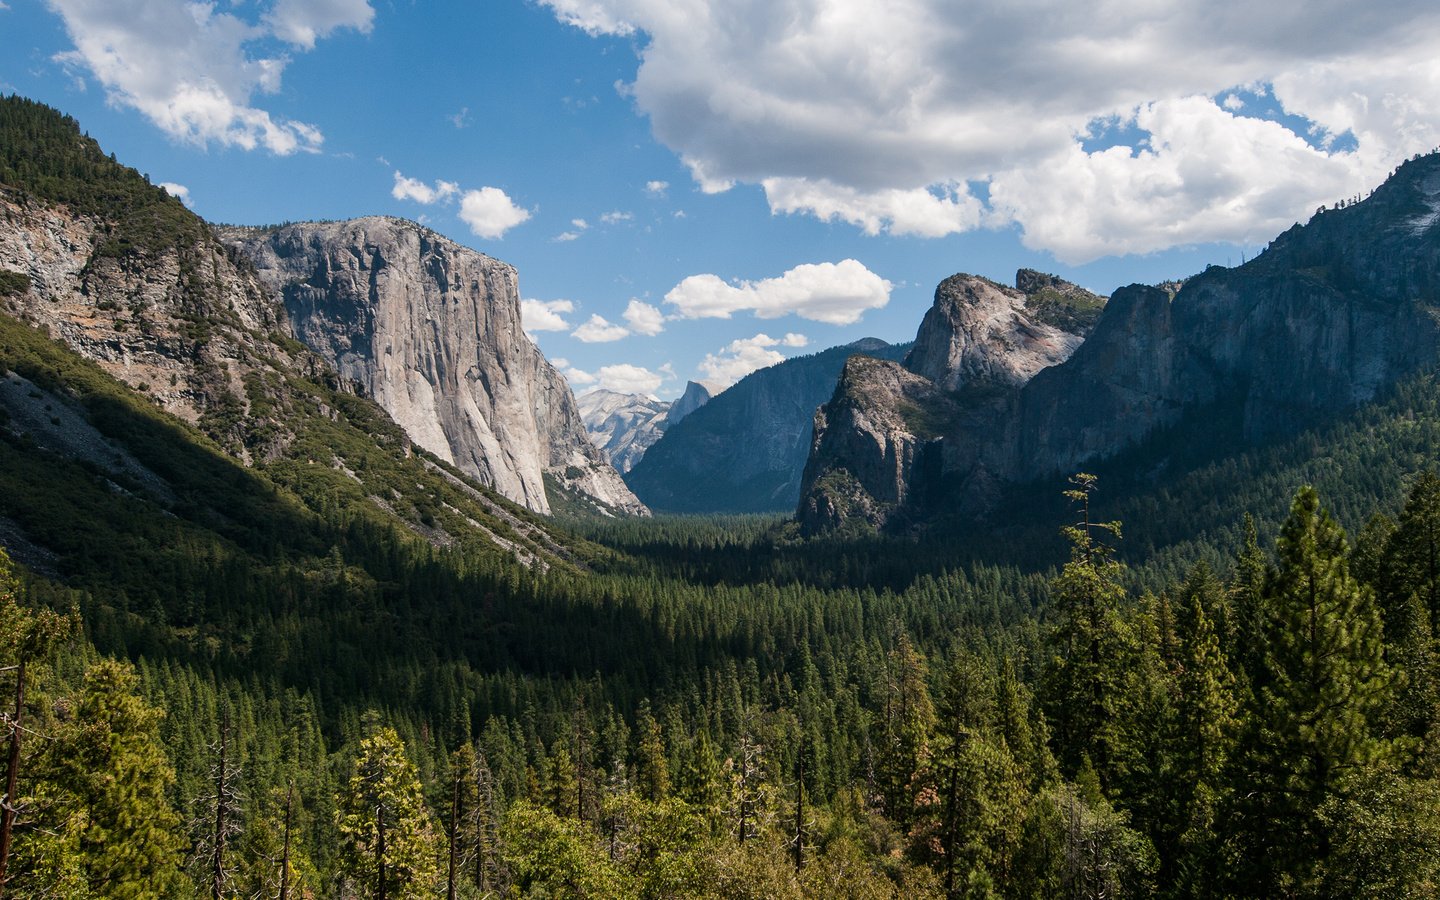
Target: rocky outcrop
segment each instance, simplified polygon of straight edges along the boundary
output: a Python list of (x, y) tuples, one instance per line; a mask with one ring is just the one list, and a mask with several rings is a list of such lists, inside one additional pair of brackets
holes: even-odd
[(417, 444), (531, 510), (549, 512), (545, 476), (616, 511), (640, 515), (647, 512), (589, 439), (569, 386), (522, 331), (516, 271), (509, 265), (464, 247), (414, 223), (384, 216), (338, 222), (304, 223), (266, 229), (222, 228), (221, 237), (252, 262), (262, 281), (283, 303), (296, 337), (328, 361), (355, 389), (377, 401)]
[(858, 519), (873, 527), (887, 524), (900, 510), (913, 520), (937, 495), (958, 451), (967, 452), (982, 444), (996, 427), (992, 412), (1041, 371), (1066, 360), (1082, 342), (1105, 299), (1052, 276), (1021, 269), (1016, 283), (1029, 289), (1008, 288), (978, 276), (959, 274), (941, 281), (904, 365), (873, 365), (856, 359), (848, 366), (829, 402), (816, 413), (813, 440), (797, 515), (807, 532), (829, 530)]
[[(1048, 358), (1029, 354), (1030, 326), (999, 334), (990, 315), (964, 317), (968, 308), (992, 311), (1000, 301), (985, 283), (943, 284), (907, 367), (952, 390), (958, 410), (940, 440), (942, 463), (930, 503), (972, 515), (987, 511), (1005, 487), (1077, 470), (1128, 450), (1140, 454), (1148, 471), (1166, 468), (1172, 453), (1160, 436), (1182, 432), (1208, 446), (1184, 448), (1189, 457), (1211, 457), (1286, 436), (1356, 409), (1404, 377), (1440, 360), (1440, 153), (1407, 162), (1367, 199), (1320, 212), (1277, 238), (1263, 254), (1236, 269), (1213, 267), (1182, 283), (1122, 288), (1104, 307), (1088, 337), (1065, 359), (1024, 374)], [(830, 510), (863, 509), (852, 497), (858, 485), (872, 498), (895, 495), (889, 466), (877, 466), (874, 441), (842, 432), (831, 409), (861, 401), (838, 393), (825, 411), (826, 433), (817, 435), (810, 470), (851, 492), (832, 503), (808, 502), (799, 508), (800, 520), (817, 529), (836, 525)], [(1016, 284), (1027, 291), (1023, 316), (1062, 329), (1096, 304), (1048, 276), (1021, 271)], [(866, 417), (848, 416), (845, 427), (874, 431), (881, 412), (871, 409)], [(919, 493), (911, 483), (898, 507), (913, 514)], [(982, 382), (999, 387), (996, 392), (975, 391)], [(1016, 365), (1002, 358), (1020, 350)]]
[[(168, 411), (194, 424), (208, 414), (248, 414), (250, 400), (244, 379), (266, 358), (290, 362), (283, 348), (276, 347), (265, 336), (280, 326), (278, 312), (258, 284), (236, 266), (222, 246), (198, 220), (184, 238), (143, 256), (97, 252), (98, 243), (117, 229), (116, 224), (17, 192), (0, 189), (0, 270), (25, 276), (29, 287), (3, 301), (8, 311), (40, 327), (133, 388), (150, 396)], [(243, 458), (266, 449), (236, 442), (230, 448)], [(176, 216), (190, 216), (176, 200)]]
[(666, 427), (676, 424), (700, 408), (725, 389), (725, 385), (709, 382), (688, 381), (685, 389), (681, 396), (670, 404), (666, 418)]
[(795, 509), (809, 451), (816, 408), (831, 396), (846, 360), (857, 352), (899, 360), (910, 345), (894, 346), (873, 338), (861, 342), (791, 359), (746, 376), (678, 423), (673, 423), (625, 478), (641, 499), (653, 508), (677, 512), (766, 512)]
[[(1067, 359), (1083, 339), (1083, 329), (1067, 330), (1027, 313), (1027, 294), (1018, 289), (1005, 287), (983, 278), (961, 274), (945, 279), (936, 290), (934, 303), (923, 319), (905, 367), (945, 390), (956, 391), (969, 384), (1020, 386), (1040, 371)], [(1050, 288), (1057, 278), (1040, 285), (1025, 270), (1016, 281), (1039, 289)]]
[(818, 409), (814, 417), (812, 450), (802, 479), (807, 487), (801, 498), (799, 517), (810, 530), (828, 530), (858, 520), (872, 527), (882, 525), (915, 493), (926, 494), (933, 486), (929, 482), (941, 474), (940, 429), (954, 419), (958, 411), (952, 395), (923, 376), (912, 373), (896, 362), (857, 355), (848, 358), (831, 401)]
[(672, 404), (646, 395), (624, 393), (598, 388), (577, 398), (581, 415), (591, 439), (616, 469), (623, 473), (628, 472), (644, 453), (663, 433)]

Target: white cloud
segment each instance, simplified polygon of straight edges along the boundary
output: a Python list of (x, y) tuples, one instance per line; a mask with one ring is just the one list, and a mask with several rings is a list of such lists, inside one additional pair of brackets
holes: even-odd
[(706, 354), (698, 368), (707, 380), (718, 382), (728, 386), (752, 372), (781, 362), (785, 359), (784, 355), (770, 348), (785, 343), (760, 332), (752, 338), (736, 339), (716, 354)]
[(576, 218), (571, 220), (571, 224), (578, 230), (582, 231), (587, 230), (589, 226), (586, 220), (582, 218)]
[(623, 314), (624, 319), (634, 333), (649, 336), (659, 335), (664, 329), (665, 316), (660, 309), (637, 299), (631, 298)]
[(998, 174), (990, 188), (995, 217), (1019, 223), (1026, 246), (1048, 250), (1062, 261), (1076, 263), (1111, 254), (1146, 253), (1181, 244), (1206, 241), (1264, 243), (1294, 223), (1297, 210), (1308, 210), (1353, 192), (1359, 165), (1353, 154), (1326, 155), (1277, 123), (1235, 116), (1203, 96), (1146, 105), (1138, 111), (1135, 124), (1152, 136), (1146, 148), (1118, 147), (1087, 153), (1076, 146), (1052, 159), (1047, 166)]
[(652, 180), (647, 182), (645, 189), (646, 193), (652, 196), (658, 197), (664, 195), (670, 186), (667, 181), (659, 180)]
[(892, 234), (936, 237), (972, 230), (980, 224), (983, 207), (979, 200), (969, 194), (965, 186), (947, 186), (935, 189), (891, 190), (864, 192), (824, 180), (816, 181), (799, 178), (771, 178), (761, 181), (772, 211), (778, 213), (808, 213), (826, 221), (838, 219), (860, 227), (867, 234), (874, 235), (884, 231)]
[[(1348, 0), (1222, 0), (1201, 4), (1129, 0), (1084, 5), (1062, 0), (973, 0), (958, 14), (952, 0), (824, 0), (541, 0), (562, 20), (594, 34), (644, 35), (633, 42), (641, 61), (634, 81), (623, 90), (704, 191), (721, 191), (736, 183), (763, 184), (772, 209), (847, 221), (871, 233), (936, 235), (1017, 221), (1033, 246), (1081, 259), (1082, 255), (1214, 240), (1242, 241), (1274, 220), (1272, 205), (1254, 203), (1259, 180), (1280, 171), (1287, 186), (1273, 198), (1289, 223), (1334, 198), (1335, 171), (1347, 171), (1343, 197), (1373, 186), (1402, 159), (1440, 144), (1440, 54), (1440, 8), (1430, 0), (1387, 0), (1383, 10)], [(1081, 192), (1103, 200), (1113, 235), (1090, 231), (1098, 217), (1084, 215), (1068, 228), (1055, 228), (1043, 202), (989, 209), (965, 187), (992, 182), (1044, 184), (1058, 163)], [(1122, 199), (1105, 201), (1085, 183), (1113, 184), (1117, 162), (1088, 137), (1097, 122), (1130, 121), (1140, 132), (1126, 140), (1155, 154), (1167, 177), (1127, 179)], [(1184, 150), (1148, 125), (1177, 124), (1157, 114), (1197, 99), (1233, 115), (1205, 114), (1205, 149)], [(1265, 90), (1321, 150), (1304, 155), (1255, 123), (1272, 104), (1241, 102)], [(1215, 180), (1209, 173), (1244, 156), (1258, 163), (1252, 178)], [(1153, 233), (1153, 206), (1172, 208), (1180, 215), (1161, 235)]]
[(460, 111), (456, 113), (446, 117), (457, 129), (462, 129), (466, 127), (470, 124), (470, 112), (468, 107), (462, 107)]
[(567, 231), (559, 234), (553, 240), (561, 243), (573, 241), (580, 237), (580, 233), (575, 231)]
[(597, 373), (597, 379), (600, 387), (619, 392), (653, 395), (660, 387), (664, 380), (664, 375), (631, 364), (618, 364), (601, 367)]
[(516, 205), (504, 191), (498, 188), (486, 186), (479, 189), (466, 191), (462, 197), (459, 216), (477, 236), (488, 239), (499, 239), (508, 230), (530, 219), (532, 213)]
[(610, 225), (618, 224), (629, 221), (633, 219), (633, 213), (618, 210), (602, 214), (600, 218), (602, 223)]
[(598, 380), (596, 375), (569, 365), (557, 360), (555, 364), (572, 386), (583, 386), (594, 385)]
[(816, 321), (842, 325), (857, 322), (866, 310), (881, 308), (888, 303), (892, 285), (853, 258), (836, 263), (802, 264), (775, 278), (731, 284), (712, 274), (688, 276), (665, 295), (666, 302), (676, 307), (680, 315), (686, 318), (712, 317), (727, 318), (736, 311), (750, 310), (759, 318), (773, 318), (793, 314)]
[(367, 0), (278, 0), (267, 18), (276, 37), (305, 49), (313, 49), (316, 40), (342, 28), (351, 28), (368, 34), (373, 24), (374, 12)]
[[(575, 310), (573, 301), (563, 300), (544, 301), (531, 299), (522, 299), (521, 304), (522, 321), (524, 330), (528, 332), (551, 331), (567, 331), (572, 327), (562, 316)], [(565, 361), (555, 360), (556, 365), (563, 367)]]
[(190, 194), (189, 190), (186, 186), (175, 183), (167, 182), (163, 182), (158, 185), (169, 194), (188, 206), (190, 203)]
[(796, 333), (788, 333), (781, 339), (780, 343), (786, 347), (799, 348), (807, 346), (810, 340), (804, 335)]
[(397, 200), (412, 200), (421, 204), (428, 205), (449, 199), (459, 192), (459, 185), (439, 179), (433, 188), (422, 181), (403, 176), (397, 169), (394, 173), (394, 184), (391, 194)]
[(616, 341), (629, 335), (630, 331), (623, 326), (609, 322), (599, 314), (592, 314), (590, 318), (572, 332), (572, 336), (585, 343), (600, 343)]
[(252, 104), (256, 95), (277, 93), (290, 56), (274, 47), (272, 38), (287, 43), (292, 50), (310, 50), (316, 40), (344, 27), (366, 32), (372, 27), (373, 11), (365, 0), (281, 0), (259, 22), (217, 10), (217, 5), (176, 0), (49, 0), (49, 4), (61, 17), (75, 49), (57, 56), (64, 65), (87, 72), (104, 87), (110, 103), (135, 109), (175, 140), (204, 146), (213, 143), (245, 149), (264, 148), (278, 155), (319, 150), (324, 137), (315, 125), (276, 117)]

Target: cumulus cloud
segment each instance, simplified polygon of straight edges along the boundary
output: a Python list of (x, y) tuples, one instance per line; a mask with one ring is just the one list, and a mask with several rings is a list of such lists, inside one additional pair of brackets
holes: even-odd
[(754, 371), (783, 361), (785, 356), (772, 348), (778, 345), (795, 346), (790, 340), (801, 336), (788, 334), (785, 340), (778, 340), (761, 332), (753, 337), (734, 340), (719, 352), (706, 355), (697, 368), (708, 379), (728, 386)]
[(316, 40), (343, 28), (369, 32), (375, 15), (366, 0), (281, 0), (257, 21), (217, 9), (217, 5), (176, 0), (48, 0), (60, 17), (75, 48), (56, 57), (68, 67), (86, 72), (103, 86), (110, 103), (135, 109), (176, 140), (203, 146), (213, 143), (249, 149), (260, 147), (278, 155), (319, 150), (324, 136), (315, 125), (278, 117), (253, 104), (257, 95), (277, 93), (290, 54), (272, 46), (276, 38), (295, 52), (312, 49)]
[(664, 375), (633, 364), (618, 364), (600, 367), (597, 372), (597, 379), (600, 387), (619, 392), (653, 395), (660, 387), (664, 380)]
[(841, 325), (856, 323), (867, 310), (884, 307), (888, 303), (892, 284), (853, 259), (847, 259), (837, 263), (802, 264), (775, 278), (728, 283), (712, 273), (687, 277), (666, 294), (665, 301), (676, 307), (680, 316), (687, 318), (715, 317), (728, 318), (736, 311), (750, 310), (759, 318), (770, 319), (792, 314), (816, 321)]
[(500, 239), (506, 231), (532, 218), (530, 211), (518, 206), (504, 191), (498, 188), (486, 186), (479, 189), (466, 191), (462, 196), (459, 214), (460, 218), (477, 236), (488, 239)]
[(180, 184), (168, 182), (163, 182), (158, 185), (169, 194), (188, 206), (190, 203), (190, 194), (189, 189), (185, 186)]
[(598, 379), (596, 375), (573, 366), (569, 365), (567, 361), (557, 359), (554, 364), (572, 385), (578, 387), (593, 385), (597, 383)]
[(616, 210), (611, 212), (604, 213), (600, 217), (601, 222), (608, 225), (614, 225), (633, 220), (633, 214), (629, 212)]
[(449, 199), (459, 192), (459, 185), (439, 179), (433, 187), (422, 181), (403, 176), (397, 169), (394, 173), (394, 185), (391, 193), (394, 198), (400, 200), (412, 200), (424, 205), (428, 205)]
[[(952, 0), (901, 0), (881, 5), (859, 0), (691, 0), (678, 15), (671, 0), (541, 0), (561, 20), (594, 34), (627, 35), (638, 32), (639, 71), (624, 91), (705, 192), (745, 183), (763, 185), (773, 210), (849, 222), (868, 232), (931, 236), (1018, 222), (1033, 247), (1055, 250), (1073, 261), (1120, 248), (1245, 239), (1272, 221), (1271, 198), (1292, 222), (1319, 204), (1371, 187), (1402, 159), (1440, 144), (1440, 55), (1440, 8), (1428, 0), (1392, 0), (1382, 13), (1350, 0), (1276, 0), (1262, 5), (1236, 0), (1186, 4), (1123, 0), (1096, 5), (1052, 0), (975, 0), (957, 15)], [(1057, 165), (1100, 207), (1061, 229), (1043, 202), (1016, 203), (1015, 184), (1042, 184)], [(1098, 124), (1130, 122), (1141, 131), (1130, 156), (1155, 160), (1117, 167), (1136, 173), (1112, 199), (1084, 185), (1114, 183), (1117, 161), (1092, 134)], [(1319, 148), (1303, 154), (1273, 132), (1287, 125), (1254, 126), (1271, 113), (1236, 94), (1268, 90), (1302, 139)], [(1152, 126), (1177, 125), (1164, 114), (1177, 110), (1207, 128), (1205, 150), (1186, 150)], [(1238, 156), (1259, 162), (1248, 178), (1214, 180), (1206, 168), (1230, 166)], [(1004, 180), (1011, 197), (997, 210), (968, 188)], [(1287, 187), (1263, 203), (1254, 202), (1262, 183), (1279, 173)], [(1162, 235), (1153, 236), (1154, 203), (1174, 213)], [(1138, 174), (1148, 164), (1169, 173), (1150, 182)], [(1103, 235), (1092, 230), (1102, 220), (1117, 231)], [(1344, 170), (1345, 187), (1335, 191), (1336, 172)], [(1182, 108), (1204, 101), (1215, 111)]]
[(592, 314), (590, 318), (572, 332), (572, 336), (585, 343), (599, 343), (612, 342), (623, 338), (629, 335), (630, 331), (623, 326), (610, 322), (598, 314)]
[(649, 336), (659, 335), (664, 329), (665, 316), (660, 309), (637, 299), (631, 298), (623, 314), (624, 319), (633, 333)]
[(669, 182), (662, 180), (652, 180), (647, 182), (645, 189), (646, 193), (652, 196), (663, 196), (669, 188)]
[[(522, 299), (521, 304), (522, 321), (524, 330), (528, 332), (553, 331), (567, 331), (572, 327), (562, 316), (575, 310), (573, 301), (563, 300), (544, 301), (531, 299)], [(556, 360), (556, 364), (561, 366), (561, 361)]]
[(1263, 243), (1293, 224), (1298, 213), (1352, 192), (1360, 165), (1353, 154), (1326, 154), (1277, 123), (1235, 116), (1203, 96), (1146, 105), (1138, 111), (1134, 124), (1151, 136), (1144, 147), (1119, 146), (1087, 153), (1077, 146), (1053, 158), (1046, 167), (999, 174), (989, 187), (996, 218), (1018, 223), (1026, 246), (1050, 251), (1062, 261), (1076, 263), (1111, 254), (1145, 253), (1180, 244), (1208, 241)]
[(367, 0), (278, 0), (267, 18), (276, 37), (304, 49), (313, 49), (316, 40), (342, 28), (352, 28), (367, 34), (372, 28), (374, 13)]

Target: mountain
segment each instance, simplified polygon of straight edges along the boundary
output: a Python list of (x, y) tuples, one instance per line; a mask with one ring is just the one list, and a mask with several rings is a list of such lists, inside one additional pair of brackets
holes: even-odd
[(869, 337), (852, 344), (784, 361), (746, 376), (680, 422), (673, 424), (626, 476), (627, 483), (649, 507), (672, 512), (756, 512), (794, 509), (809, 448), (814, 410), (831, 395), (846, 359), (858, 353), (889, 359), (902, 358), (909, 345), (896, 346)]
[(936, 496), (946, 465), (946, 434), (974, 432), (977, 414), (991, 411), (1041, 371), (1065, 361), (1079, 347), (1104, 306), (1105, 299), (1052, 276), (1021, 269), (1014, 289), (974, 275), (957, 274), (941, 282), (904, 363), (850, 359), (831, 399), (815, 413), (811, 451), (805, 467), (798, 518), (807, 531), (825, 530), (858, 520), (869, 526), (885, 525), (898, 509), (913, 517)]
[[(980, 368), (963, 351), (964, 341), (944, 335), (917, 338), (917, 347), (935, 345), (952, 353), (911, 354), (907, 368), (921, 367), (933, 385), (948, 389), (954, 408), (928, 419), (925, 458), (925, 510), (917, 505), (913, 488), (884, 515), (864, 515), (873, 504), (855, 492), (894, 494), (887, 479), (868, 485), (861, 476), (876, 469), (873, 460), (855, 456), (856, 435), (818, 434), (798, 518), (811, 531), (836, 527), (852, 512), (877, 525), (899, 511), (898, 521), (923, 521), (937, 513), (972, 518), (992, 511), (1009, 488), (1098, 465), (1121, 454), (1155, 478), (1188, 464), (1283, 438), (1344, 416), (1440, 357), (1440, 154), (1407, 161), (1367, 199), (1324, 210), (1279, 236), (1257, 257), (1236, 269), (1213, 266), (1179, 285), (1122, 287), (1104, 306), (1089, 336), (1064, 360), (1039, 370), (1019, 387), (976, 393), (969, 378), (977, 371), (992, 385), (1009, 376)], [(871, 431), (865, 452), (873, 455), (920, 438), (902, 431)], [(868, 398), (837, 394), (826, 410), (841, 411)], [(857, 427), (854, 415), (827, 418), (830, 430)], [(914, 401), (894, 392), (878, 401), (898, 409)], [(921, 332), (944, 319), (940, 295)], [(863, 373), (841, 383), (853, 386)]]
[(601, 389), (594, 390), (578, 398), (581, 415), (590, 437), (616, 469), (623, 473), (631, 470), (669, 427), (701, 407), (724, 388), (701, 382), (689, 381), (681, 397), (673, 401), (662, 401), (644, 394), (631, 394)]
[(550, 511), (545, 477), (612, 510), (630, 515), (646, 512), (586, 434), (581, 415), (566, 381), (522, 331), (517, 272), (509, 265), (462, 246), (410, 221), (384, 217), (370, 217), (338, 222), (292, 224), (274, 228), (221, 228), (220, 238), (253, 265), (269, 295), (282, 307), (295, 337), (324, 358), (350, 384), (384, 408), (414, 442), (511, 499), (541, 513)]
[(598, 389), (580, 396), (577, 401), (581, 415), (591, 439), (616, 469), (623, 473), (628, 471), (663, 433), (672, 404), (646, 395), (625, 393), (602, 389)]
[(670, 404), (666, 419), (666, 427), (674, 425), (697, 410), (726, 389), (724, 385), (711, 382), (688, 381), (682, 396)]

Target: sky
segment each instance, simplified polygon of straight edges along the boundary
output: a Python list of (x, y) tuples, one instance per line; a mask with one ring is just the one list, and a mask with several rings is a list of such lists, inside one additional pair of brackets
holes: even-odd
[(257, 224), (383, 214), (407, 217), (518, 268), (526, 329), (579, 393), (599, 387), (674, 398), (690, 379), (729, 383), (760, 367), (869, 336), (910, 341), (942, 278), (965, 271), (1009, 283), (1020, 266), (1052, 272), (1105, 295), (1130, 282), (1155, 283), (1242, 261), (1317, 207), (1369, 192), (1403, 160), (1440, 144), (1440, 5), (1431, 0), (1211, 0), (589, 0), (0, 0), (0, 90), (41, 100), (75, 117), (93, 138), (215, 223)]

